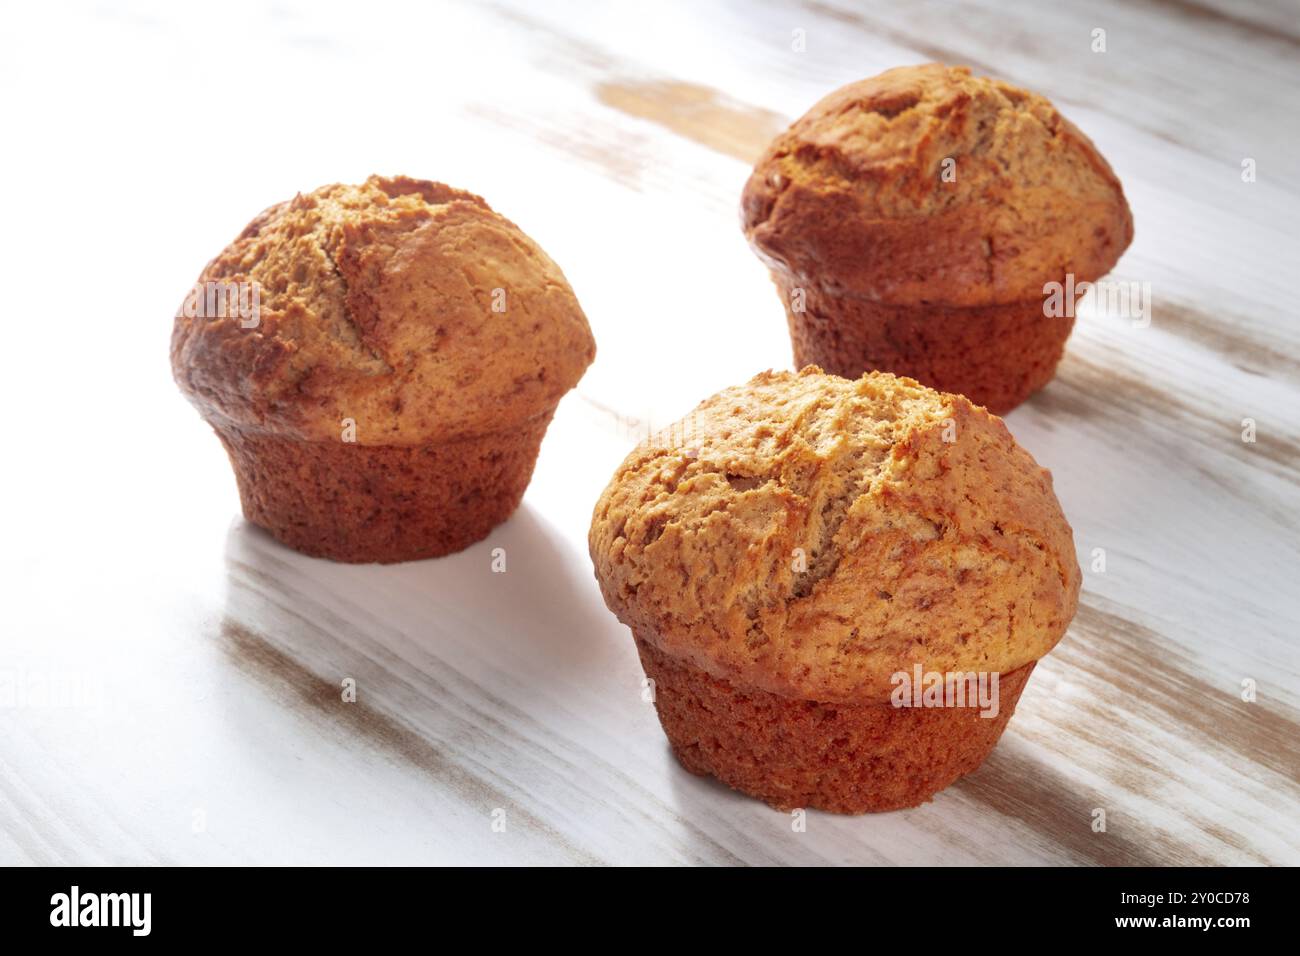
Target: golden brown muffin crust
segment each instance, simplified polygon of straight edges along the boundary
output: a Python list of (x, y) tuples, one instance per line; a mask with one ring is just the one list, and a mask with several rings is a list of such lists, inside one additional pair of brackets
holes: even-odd
[[(1095, 280), (1109, 271), (1133, 237), (1132, 219), (1119, 181), (1089, 139), (1042, 97), (993, 79), (972, 76), (968, 68), (931, 64), (894, 69), (832, 92), (776, 139), (755, 166), (742, 197), (742, 224), (753, 247), (771, 266), (792, 272), (798, 280), (892, 304), (985, 305), (1042, 298), (1042, 286), (1071, 272), (1080, 280)], [(955, 181), (945, 182), (942, 175), (946, 158), (955, 160)]]
[[(858, 296), (836, 295), (813, 285), (802, 288), (802, 311), (785, 308), (796, 369), (813, 364), (832, 374), (854, 379), (870, 368), (912, 378), (944, 392), (960, 394), (997, 415), (1004, 415), (1052, 379), (1074, 322), (1074, 315), (1044, 316), (1041, 300), (969, 308), (895, 306)], [(779, 274), (774, 277), (782, 298), (789, 304), (799, 281)]]
[(808, 368), (799, 373), (767, 372), (707, 399), (685, 420), (648, 439), (627, 457), (596, 505), (588, 544), (608, 606), (643, 639), (654, 640), (662, 651), (730, 682), (809, 700), (859, 702), (888, 698), (891, 675), (920, 663), (925, 670), (1010, 672), (1044, 655), (1058, 642), (1074, 613), (1081, 579), (1070, 530), (1053, 492), (1050, 475), (1016, 444), (1001, 421), (959, 396), (938, 393), (909, 379), (874, 372), (852, 382)]
[(436, 557), (456, 552), (483, 538), (514, 512), (525, 492), (551, 415), (547, 413), (501, 432), (421, 445), (371, 446), (335, 441), (303, 442), (262, 431), (230, 427), (216, 430), (234, 467), (243, 511), (248, 520), (268, 530), (276, 539), (302, 553), (339, 561), (388, 563)]
[(823, 703), (782, 696), (748, 687), (738, 687), (666, 655), (650, 643), (636, 641), (646, 676), (654, 681), (656, 710), (677, 759), (693, 774), (710, 774), (732, 787), (762, 799), (778, 809), (815, 808), (841, 813), (883, 812), (920, 805), (961, 776), (976, 769), (994, 747), (1009, 721), (1036, 662), (999, 677), (997, 714), (988, 718), (972, 707), (895, 707), (889, 702)]
[(260, 289), (260, 323), (244, 329), (239, 318), (176, 318), (171, 359), (177, 382), (210, 422), (302, 439), (339, 441), (342, 420), (353, 419), (357, 444), (400, 446), (486, 433), (545, 414), (576, 383), (595, 355), (587, 321), (560, 269), (531, 239), (477, 196), (434, 182), (372, 176), (362, 186), (330, 185), (265, 210), (203, 271), (199, 281), (257, 282)]

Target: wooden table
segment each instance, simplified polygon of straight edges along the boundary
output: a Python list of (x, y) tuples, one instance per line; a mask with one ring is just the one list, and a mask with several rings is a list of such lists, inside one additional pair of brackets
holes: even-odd
[[(4, 635), (0, 650), (0, 861), (23, 863), (1300, 863), (1300, 657), (1297, 653), (1300, 426), (1300, 330), (1294, 303), (1300, 212), (1300, 41), (1293, 3), (913, 4), (600, 4), (506, 3), (340, 7), (298, 1), (235, 17), (224, 4), (190, 14), (163, 3), (62, 15), (34, 3), (3, 18), (7, 190), (3, 239), (6, 290)], [(616, 465), (649, 424), (667, 424), (714, 391), (791, 360), (780, 302), (738, 230), (737, 200), (751, 160), (778, 129), (835, 86), (896, 65), (934, 59), (967, 64), (1046, 94), (1095, 140), (1125, 183), (1138, 234), (1112, 278), (1151, 284), (1149, 327), (1095, 309), (1082, 314), (1056, 381), (1007, 420), (1016, 437), (1052, 472), (1086, 572), (1081, 610), (1065, 640), (1039, 667), (1000, 746), (981, 769), (918, 810), (854, 819), (811, 813), (803, 833), (784, 815), (679, 769), (641, 692), (631, 636), (602, 606), (585, 548), (591, 506)], [(436, 178), (479, 192), (536, 238), (564, 268), (592, 321), (599, 359), (556, 416), (522, 509), (487, 540), (452, 558), (391, 567), (338, 565), (293, 554), (243, 522), (224, 453), (172, 385), (166, 358), (171, 314), (201, 265), (265, 205), (326, 182), (359, 180), (372, 171)], [(491, 573), (491, 549), (507, 549), (507, 573)]]

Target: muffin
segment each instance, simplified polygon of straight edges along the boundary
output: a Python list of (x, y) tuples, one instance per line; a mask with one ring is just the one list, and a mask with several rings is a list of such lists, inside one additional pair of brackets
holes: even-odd
[(959, 393), (999, 414), (1008, 411), (1051, 379), (1073, 324), (1073, 309), (1045, 308), (1049, 282), (1093, 282), (1109, 271), (1133, 238), (1133, 222), (1120, 183), (1091, 141), (1042, 97), (996, 80), (972, 76), (968, 68), (933, 64), (901, 68), (843, 87), (825, 98), (769, 145), (743, 189), (742, 228), (754, 250), (767, 263), (786, 308), (796, 367), (811, 363), (852, 379), (873, 368), (910, 376), (941, 391)]
[(232, 462), (246, 518), (302, 553), (350, 562), (395, 562), (453, 553), (484, 537), (515, 510), (530, 479), (542, 438), (562, 396), (575, 385), (594, 358), (595, 346), (584, 314), (559, 268), (531, 239), (477, 196), (431, 181), (373, 176), (361, 185), (329, 185), (263, 211), (204, 270), (174, 322), (170, 357), (176, 382), (220, 438)]
[[(909, 379), (876, 372), (852, 382), (809, 366), (799, 373), (767, 372), (709, 398), (684, 420), (643, 442), (624, 460), (595, 507), (588, 545), (606, 604), (633, 634), (664, 731), (681, 765), (783, 809), (813, 807), (846, 814), (916, 806), (982, 762), (1006, 726), (1035, 663), (1059, 641), (1076, 610), (1080, 581), (1071, 532), (1054, 494), (1050, 475), (1016, 444), (1001, 420), (960, 396), (939, 393)], [(950, 696), (926, 702), (920, 693), (932, 674), (983, 680), (993, 704)]]

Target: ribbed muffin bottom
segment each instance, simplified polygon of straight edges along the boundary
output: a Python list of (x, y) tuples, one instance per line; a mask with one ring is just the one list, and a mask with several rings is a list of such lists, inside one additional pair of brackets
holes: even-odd
[(978, 768), (1003, 733), (1036, 661), (999, 676), (997, 716), (982, 718), (977, 707), (895, 707), (888, 702), (855, 705), (833, 704), (784, 697), (757, 689), (736, 686), (668, 655), (638, 635), (636, 643), (646, 675), (654, 681), (655, 703), (662, 727), (679, 762), (691, 773), (711, 776), (778, 809), (813, 808), (848, 814), (888, 811), (918, 806), (964, 775)]
[[(773, 278), (785, 303), (796, 368), (812, 364), (845, 378), (856, 379), (866, 371), (881, 370), (907, 376), (940, 391), (961, 394), (997, 415), (1007, 413), (1052, 379), (1073, 325), (1073, 316), (1045, 317), (1042, 299), (973, 308), (891, 306), (860, 297), (837, 294), (811, 284), (803, 285), (788, 274), (773, 272)], [(794, 290), (803, 289), (804, 311), (796, 312), (791, 307)]]
[(294, 440), (241, 428), (215, 427), (235, 469), (244, 515), (286, 545), (305, 554), (346, 562), (388, 563), (436, 557), (458, 551), (481, 539), (513, 513), (529, 483), (542, 440), (555, 408), (505, 431), (422, 446), (368, 446), (355, 443)]

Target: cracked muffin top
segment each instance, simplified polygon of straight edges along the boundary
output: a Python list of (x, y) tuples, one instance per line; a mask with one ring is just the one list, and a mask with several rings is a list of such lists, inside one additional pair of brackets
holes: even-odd
[(255, 323), (232, 309), (195, 316), (183, 308), (175, 320), (171, 349), (173, 373), (181, 388), (209, 421), (307, 440), (338, 440), (343, 419), (354, 420), (358, 444), (407, 445), (501, 430), (548, 411), (575, 384), (594, 357), (595, 346), (583, 312), (558, 266), (526, 235), (477, 196), (431, 181), (371, 176), (363, 185), (329, 185), (267, 209), (203, 270), (196, 290), (224, 283), (255, 283), (258, 307)]
[(972, 76), (969, 68), (930, 64), (894, 69), (834, 91), (774, 140), (757, 164), (742, 194), (742, 221), (747, 238), (763, 260), (822, 287), (897, 305), (983, 306), (1042, 298), (1044, 284), (1074, 272), (1077, 280), (1095, 280), (1109, 271), (1132, 239), (1133, 223), (1120, 183), (1091, 141), (1042, 97), (996, 80)]
[(893, 674), (921, 664), (926, 671), (1010, 671), (1044, 656), (1062, 636), (1076, 609), (1081, 579), (1069, 526), (1054, 495), (1050, 474), (1014, 441), (1001, 420), (959, 396), (939, 393), (909, 379), (875, 371), (854, 382), (807, 367), (801, 373), (767, 372), (707, 399), (682, 421), (645, 441), (625, 459), (596, 505), (588, 542), (605, 603), (638, 636), (718, 677), (789, 696), (829, 702), (887, 700)]

